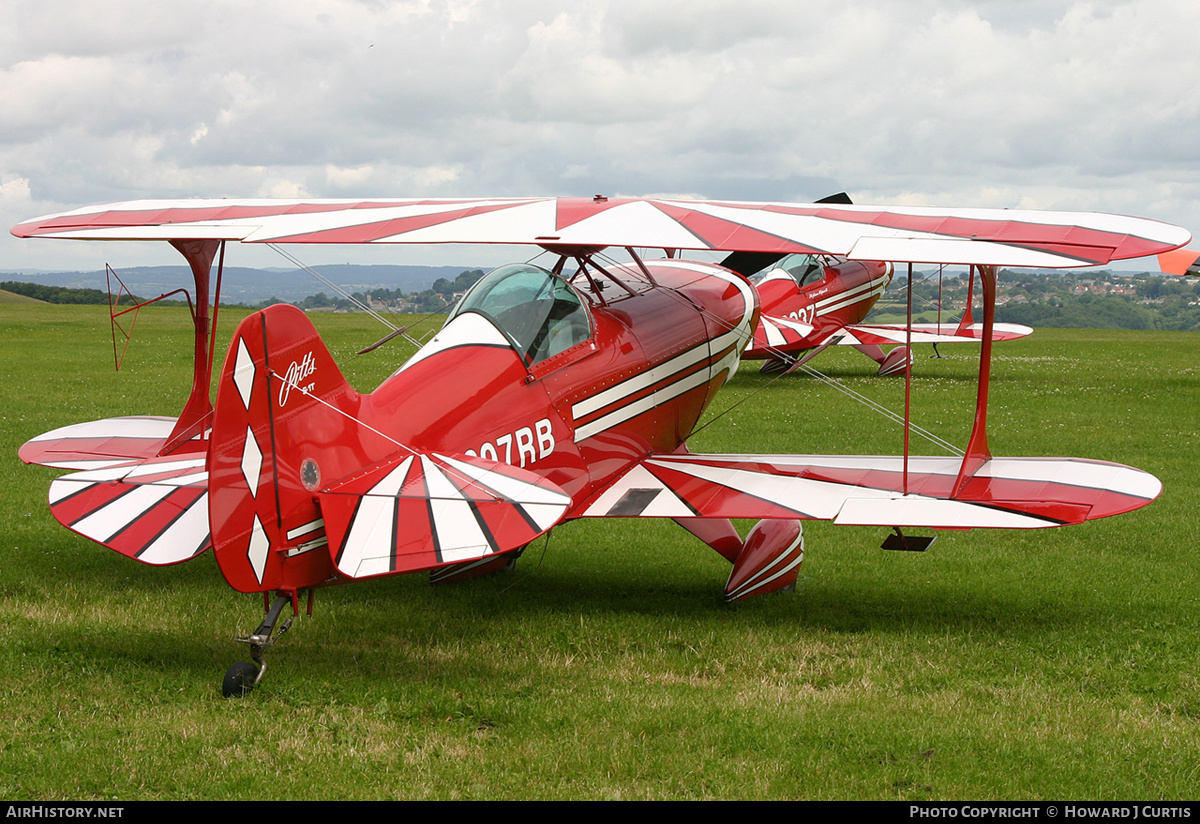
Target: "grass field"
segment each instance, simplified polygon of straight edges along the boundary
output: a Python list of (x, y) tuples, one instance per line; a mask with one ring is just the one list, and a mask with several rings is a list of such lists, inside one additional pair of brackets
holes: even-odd
[[(121, 373), (115, 375), (104, 308), (0, 304), (0, 373), (5, 378), (0, 423), (0, 797), (11, 799), (371, 799), (376, 798), (1195, 799), (1200, 781), (1200, 617), (1196, 462), (1200, 335), (1048, 330), (997, 347), (992, 392), (992, 449), (998, 455), (1078, 455), (1128, 463), (1158, 474), (1167, 489), (1159, 501), (1130, 515), (1057, 530), (944, 532), (927, 554), (882, 552), (885, 530), (810, 524), (798, 591), (729, 607), (721, 599), (728, 563), (670, 522), (574, 522), (531, 546), (512, 575), (435, 589), (417, 575), (321, 591), (313, 618), (302, 618), (269, 657), (264, 685), (242, 701), (220, 698), (220, 675), (246, 651), (231, 641), (258, 623), (262, 601), (227, 588), (210, 555), (174, 568), (147, 568), (76, 536), (54, 523), (44, 501), (53, 470), (20, 465), (15, 452), (23, 441), (56, 426), (120, 414), (176, 414), (190, 384), (190, 347), (181, 309), (145, 311)], [(714, 404), (714, 413), (755, 394), (695, 437), (697, 451), (897, 453), (900, 430), (809, 378), (766, 382), (749, 363)], [(976, 348), (947, 346), (948, 360), (918, 360), (914, 419), (961, 444), (971, 424)], [(382, 333), (365, 316), (321, 315), (315, 319), (355, 386), (370, 389), (405, 357), (397, 346), (351, 356)], [(852, 351), (826, 353), (813, 363), (864, 394), (898, 409), (903, 383), (873, 378), (874, 365)], [(228, 341), (235, 315), (224, 313), (220, 341)]]

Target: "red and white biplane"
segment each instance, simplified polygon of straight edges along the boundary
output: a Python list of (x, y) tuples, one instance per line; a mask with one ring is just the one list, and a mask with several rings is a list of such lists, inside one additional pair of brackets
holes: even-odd
[[(903, 375), (912, 357), (914, 343), (949, 343), (980, 343), (983, 325), (973, 322), (972, 306), (975, 278), (972, 269), (964, 313), (958, 322), (946, 323), (939, 322), (898, 325), (863, 324), (890, 284), (895, 270), (890, 262), (857, 260), (825, 254), (769, 254), (738, 251), (721, 260), (721, 265), (750, 277), (759, 294), (761, 313), (754, 337), (743, 354), (743, 359), (764, 360), (763, 373), (793, 372), (832, 345), (852, 346), (879, 364), (878, 375)], [(1012, 340), (1029, 335), (1033, 329), (1019, 324), (993, 323), (993, 341)], [(816, 202), (848, 205), (852, 203), (844, 192)], [(882, 346), (894, 346), (886, 353)]]
[[(754, 337), (743, 354), (744, 359), (763, 360), (763, 373), (789, 372), (797, 369), (832, 345), (852, 346), (879, 364), (879, 376), (903, 374), (912, 358), (914, 344), (977, 343), (981, 341), (983, 324), (973, 322), (971, 302), (975, 278), (970, 278), (966, 310), (959, 321), (940, 323), (878, 324), (862, 323), (892, 281), (893, 267), (888, 262), (851, 260), (827, 255), (797, 254), (784, 256), (753, 282), (760, 298), (761, 315)], [(1033, 329), (1020, 324), (993, 323), (992, 341), (1014, 340), (1029, 335)]]
[[(732, 562), (725, 595), (732, 601), (792, 586), (803, 556), (802, 519), (869, 525), (899, 528), (1036, 528), (1075, 523), (1139, 509), (1162, 491), (1157, 478), (1130, 467), (1084, 459), (993, 458), (988, 447), (986, 417), (996, 266), (1066, 267), (1160, 253), (1188, 243), (1188, 231), (1155, 221), (1102, 214), (634, 199), (586, 199), (298, 201), (246, 200), (137, 201), (42, 217), (12, 229), (20, 237), (168, 241), (187, 258), (195, 278), (195, 353), (193, 389), (179, 418), (119, 418), (72, 425), (34, 438), (19, 451), (24, 461), (75, 470), (51, 483), (49, 502), (55, 518), (75, 532), (147, 564), (171, 564), (194, 558), (211, 546), (224, 577), (238, 591), (277, 595), (250, 641), (255, 663), (234, 663), (224, 679), (227, 696), (255, 686), (280, 613), (316, 588), (381, 575), (428, 571), (439, 578), (503, 568), (528, 543), (568, 519), (598, 517), (672, 518)], [(979, 392), (973, 431), (963, 457), (867, 456), (690, 454), (685, 442), (715, 394), (735, 371), (759, 321), (759, 296), (742, 276), (720, 265), (678, 259), (680, 249), (962, 264), (976, 267), (984, 296)], [(351, 389), (305, 314), (290, 306), (274, 306), (249, 316), (237, 327), (211, 400), (213, 263), (218, 301), (226, 243), (493, 243), (533, 245), (557, 255), (550, 269), (520, 263), (495, 270), (473, 286), (434, 337), (373, 392)], [(730, 518), (762, 519), (743, 541)], [(628, 262), (611, 262), (601, 254), (608, 246), (626, 249)], [(646, 260), (634, 247), (669, 250), (665, 258)]]

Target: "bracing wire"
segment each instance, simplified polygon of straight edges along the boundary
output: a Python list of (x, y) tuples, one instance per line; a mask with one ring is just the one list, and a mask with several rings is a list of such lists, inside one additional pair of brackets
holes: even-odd
[[(825, 374), (807, 365), (797, 367), (807, 375), (842, 393), (896, 424), (904, 426), (904, 417), (854, 390), (839, 380)], [(706, 428), (773, 384), (791, 370), (783, 370), (762, 386), (745, 397), (727, 407), (702, 425), (693, 430), (689, 437)], [(964, 454), (963, 450), (941, 437), (910, 421), (908, 425), (911, 431), (952, 454), (960, 456)], [(770, 351), (777, 357), (794, 365), (799, 358), (770, 346)], [(725, 326), (732, 329), (727, 322), (702, 309), (702, 313), (716, 324)], [(658, 286), (659, 288), (694, 306), (690, 300), (669, 287)], [(605, 256), (608, 262), (619, 265), (615, 259)]]
[[(356, 297), (341, 286), (306, 264), (277, 244), (267, 243), (266, 245), (278, 253), (292, 264), (347, 300), (391, 330), (392, 335), (399, 335), (419, 349), (424, 343), (408, 334), (408, 330), (414, 329), (440, 313), (429, 313), (407, 327), (398, 327), (387, 318)], [(455, 304), (448, 307), (448, 312), (454, 308)]]

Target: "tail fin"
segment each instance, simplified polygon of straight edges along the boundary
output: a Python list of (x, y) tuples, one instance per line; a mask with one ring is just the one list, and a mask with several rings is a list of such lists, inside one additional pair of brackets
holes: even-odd
[(240, 591), (296, 590), (323, 583), (335, 575), (326, 545), (324, 526), (316, 501), (316, 489), (391, 449), (385, 438), (355, 423), (361, 396), (349, 386), (306, 314), (291, 306), (277, 305), (247, 317), (238, 327), (225, 360), (218, 389), (209, 453), (209, 510), (215, 556), (229, 584)]
[(417, 454), (361, 420), (369, 405), (345, 380), (305, 314), (293, 307), (280, 305), (252, 315), (239, 325), (222, 371), (209, 450), (209, 508), (215, 556), (228, 582), (239, 591), (295, 591), (335, 580), (414, 571), (503, 553), (525, 545), (563, 519), (571, 499), (554, 485), (526, 470), (466, 456)]

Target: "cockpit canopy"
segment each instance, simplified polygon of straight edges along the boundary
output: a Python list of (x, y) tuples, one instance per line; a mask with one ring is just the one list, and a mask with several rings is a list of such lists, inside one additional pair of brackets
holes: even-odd
[(588, 313), (576, 291), (563, 279), (546, 270), (532, 264), (509, 264), (493, 270), (472, 287), (449, 317), (447, 323), (464, 313), (475, 312), (489, 319), (510, 341), (527, 365), (531, 366), (590, 338), (591, 330)]
[(762, 276), (761, 280), (789, 277), (802, 287), (814, 285), (825, 277), (824, 261), (818, 255), (796, 253), (787, 255), (768, 269)]

